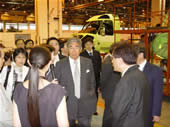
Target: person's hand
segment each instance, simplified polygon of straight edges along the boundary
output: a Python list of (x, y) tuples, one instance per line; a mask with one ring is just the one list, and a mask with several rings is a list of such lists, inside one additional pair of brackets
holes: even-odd
[(60, 83), (57, 81), (59, 80), (55, 79), (51, 81), (51, 83), (58, 84)]
[(153, 116), (153, 122), (159, 122), (160, 120), (160, 116)]

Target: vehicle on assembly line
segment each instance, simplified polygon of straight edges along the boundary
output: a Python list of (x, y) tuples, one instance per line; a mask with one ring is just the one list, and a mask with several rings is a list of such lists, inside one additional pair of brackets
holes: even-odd
[(102, 14), (104, 15), (100, 15), (94, 16), (92, 17), (87, 20), (85, 25), (83, 26), (82, 30), (72, 36), (76, 36), (78, 37), (83, 41), (84, 39), (88, 39), (88, 38), (93, 40), (95, 49), (99, 51), (101, 52), (99, 53), (105, 53), (109, 51), (109, 46), (115, 42), (121, 41), (120, 40), (120, 35), (118, 34), (114, 34), (113, 30), (120, 30), (120, 21), (118, 16), (114, 16), (113, 14)]

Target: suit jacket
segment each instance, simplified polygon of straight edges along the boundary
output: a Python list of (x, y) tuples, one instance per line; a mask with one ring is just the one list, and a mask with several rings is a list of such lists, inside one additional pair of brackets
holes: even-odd
[(62, 54), (59, 54), (59, 58), (60, 60), (66, 57), (67, 56), (63, 56)]
[(97, 100), (95, 92), (95, 81), (93, 67), (91, 62), (89, 59), (82, 57), (80, 57), (80, 78), (80, 99), (78, 99), (75, 97), (74, 88), (74, 83), (72, 74), (70, 64), (69, 58), (67, 57), (58, 62), (55, 68), (55, 73), (60, 85), (64, 86), (66, 90), (67, 94), (67, 103), (68, 115), (69, 119), (77, 119), (77, 116), (78, 114), (82, 116), (82, 115), (86, 116), (92, 115), (96, 110), (96, 106)]
[(113, 93), (116, 85), (119, 81), (121, 77), (120, 73), (118, 72), (113, 71), (112, 64), (104, 64), (102, 65), (101, 78), (100, 88), (102, 96), (105, 101), (105, 103), (108, 102), (112, 103), (111, 102)]
[(111, 103), (112, 99), (116, 84), (119, 82), (120, 78), (121, 77), (119, 72), (117, 72), (113, 71), (112, 64), (104, 64), (102, 65), (101, 78), (100, 89), (102, 96), (105, 101), (105, 108), (103, 118), (102, 127), (111, 127), (112, 125), (112, 120)]
[(113, 119), (112, 127), (149, 127), (149, 117), (148, 115), (150, 103), (150, 86), (146, 77), (143, 72), (139, 71), (138, 67), (136, 66), (132, 66), (126, 71), (124, 75), (116, 86), (112, 101), (111, 107), (112, 111)]
[(163, 74), (162, 70), (158, 67), (148, 62), (147, 62), (145, 66), (143, 71), (148, 79), (151, 89), (151, 105), (150, 109), (151, 107), (150, 114), (150, 120), (152, 123), (153, 116), (160, 116), (161, 114), (162, 99), (163, 93)]
[(93, 50), (93, 56), (90, 56), (86, 50), (84, 50), (80, 55), (84, 57), (88, 58), (92, 60), (94, 70), (96, 83), (97, 87), (99, 86), (100, 80), (101, 65), (101, 57), (99, 52), (95, 50)]

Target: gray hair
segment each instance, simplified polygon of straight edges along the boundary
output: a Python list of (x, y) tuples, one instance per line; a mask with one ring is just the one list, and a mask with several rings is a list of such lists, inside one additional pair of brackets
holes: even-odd
[(76, 37), (74, 37), (70, 38), (67, 42), (67, 47), (69, 47), (70, 43), (76, 42), (77, 43), (81, 46), (79, 47), (82, 47), (82, 43), (81, 39), (80, 39)]

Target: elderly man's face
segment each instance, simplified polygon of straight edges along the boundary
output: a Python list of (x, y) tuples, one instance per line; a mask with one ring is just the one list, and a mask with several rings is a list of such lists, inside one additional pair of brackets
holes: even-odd
[(81, 45), (80, 47), (79, 43), (75, 42), (73, 42), (69, 44), (68, 47), (69, 56), (73, 59), (75, 60), (79, 57), (81, 50)]

